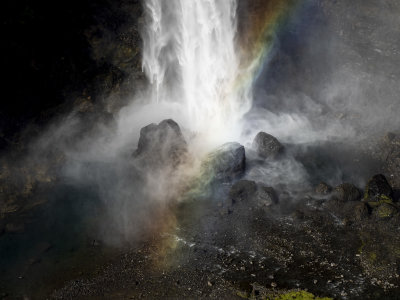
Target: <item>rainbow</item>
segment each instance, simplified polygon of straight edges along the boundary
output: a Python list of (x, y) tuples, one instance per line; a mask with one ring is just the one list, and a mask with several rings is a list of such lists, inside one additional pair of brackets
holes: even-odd
[[(240, 60), (240, 71), (232, 89), (233, 94), (243, 91), (251, 91), (253, 83), (257, 78), (264, 67), (272, 57), (274, 46), (276, 42), (277, 35), (284, 30), (290, 19), (298, 13), (300, 7), (304, 0), (249, 0), (243, 5), (247, 6), (243, 8), (239, 6), (237, 42)], [(157, 247), (158, 259), (154, 261), (156, 267), (167, 262), (168, 253), (175, 250), (180, 241), (175, 234), (178, 223), (178, 220), (175, 215), (175, 203), (161, 212), (160, 219), (165, 220), (156, 231), (164, 233), (163, 237), (159, 242)], [(207, 197), (208, 189), (213, 176), (209, 170), (200, 169), (200, 171), (191, 174), (193, 178), (184, 184), (185, 187), (180, 192), (178, 202), (198, 198)], [(197, 169), (191, 166), (192, 171)]]
[(241, 62), (241, 72), (236, 83), (239, 89), (245, 87), (251, 88), (252, 83), (256, 80), (264, 66), (271, 58), (272, 53), (276, 40), (276, 36), (285, 29), (285, 25), (288, 24), (289, 19), (293, 17), (298, 13), (301, 6), (306, 1), (298, 0), (255, 0), (246, 2), (242, 14), (239, 10), (238, 40)]

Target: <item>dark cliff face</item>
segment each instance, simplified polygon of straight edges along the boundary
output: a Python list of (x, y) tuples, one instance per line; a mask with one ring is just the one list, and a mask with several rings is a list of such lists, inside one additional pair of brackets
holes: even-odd
[[(43, 125), (52, 117), (61, 111), (68, 111), (74, 104), (75, 99), (82, 96), (93, 102), (98, 101), (98, 95), (107, 95), (133, 71), (125, 66), (129, 61), (131, 68), (138, 68), (140, 52), (138, 48), (140, 38), (137, 32), (137, 27), (141, 14), (141, 5), (138, 0), (68, 1), (64, 0), (51, 2), (22, 0), (23, 1), (7, 1), (2, 5), (1, 16), (2, 21), (1, 50), (1, 68), (4, 77), (0, 113), (0, 147), (3, 148), (16, 140), (16, 135), (22, 131), (28, 124)], [(122, 31), (127, 32), (127, 28), (134, 33), (128, 38), (122, 36)]]

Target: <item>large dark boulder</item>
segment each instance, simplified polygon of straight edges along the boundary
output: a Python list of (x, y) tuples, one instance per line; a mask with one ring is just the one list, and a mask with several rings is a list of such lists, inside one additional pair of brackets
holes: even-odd
[(183, 136), (179, 126), (175, 121), (169, 119), (161, 122), (157, 125), (153, 123), (142, 128), (140, 132), (140, 136), (137, 149), (134, 153), (134, 158), (144, 166), (150, 168), (158, 168), (168, 166), (175, 167), (186, 160), (187, 154), (187, 144)]
[(365, 189), (364, 196), (364, 201), (368, 202), (371, 206), (375, 206), (384, 203), (389, 203), (393, 202), (393, 191), (385, 176), (381, 174), (379, 174), (372, 177), (368, 182)]
[(261, 183), (257, 183), (253, 181), (245, 180), (240, 180), (233, 185), (229, 191), (229, 195), (232, 205), (239, 204), (244, 204), (250, 207), (254, 206), (259, 207), (267, 207), (273, 204), (278, 202), (278, 198), (275, 191), (272, 187), (268, 187)]
[(335, 187), (335, 188), (333, 192), (334, 198), (336, 199), (340, 202), (357, 201), (361, 199), (361, 194), (357, 187), (352, 184), (348, 183), (344, 183)]
[(259, 132), (256, 136), (252, 144), (253, 149), (255, 150), (260, 157), (265, 158), (269, 158), (273, 159), (278, 157), (283, 151), (283, 149), (284, 149), (282, 145), (276, 138), (269, 134), (264, 132)]
[(243, 146), (238, 143), (232, 142), (223, 145), (208, 155), (203, 163), (203, 173), (210, 178), (215, 179), (221, 181), (228, 181), (237, 178), (243, 174), (245, 170), (245, 164), (246, 160), (245, 155), (245, 150)]

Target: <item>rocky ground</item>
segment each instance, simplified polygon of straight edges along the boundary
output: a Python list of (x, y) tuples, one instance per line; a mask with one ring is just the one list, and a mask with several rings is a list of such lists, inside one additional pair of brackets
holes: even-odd
[[(24, 291), (26, 297), (61, 299), (122, 299), (187, 298), (318, 299), (325, 297), (336, 299), (396, 299), (400, 289), (400, 241), (399, 237), (400, 219), (397, 190), (393, 189), (383, 174), (373, 175), (362, 190), (350, 183), (341, 183), (333, 187), (325, 183), (318, 184), (309, 189), (300, 189), (297, 194), (290, 194), (287, 186), (270, 186), (268, 182), (256, 182), (248, 179), (252, 170), (264, 164), (272, 164), (291, 159), (294, 152), (305, 167), (309, 158), (300, 150), (289, 150), (294, 145), (283, 145), (274, 136), (260, 132), (250, 149), (235, 143), (227, 144), (213, 152), (202, 166), (208, 177), (200, 186), (208, 192), (165, 207), (158, 217), (168, 224), (150, 232), (134, 245), (112, 250), (101, 242), (93, 241), (87, 251), (67, 260), (72, 266), (58, 266), (56, 279), (44, 276), (45, 289), (34, 285)], [(151, 125), (142, 130), (138, 148), (134, 159), (139, 161), (142, 168), (157, 168), (166, 163), (176, 168), (177, 160), (165, 158), (154, 163), (153, 156), (161, 149), (159, 143), (149, 137), (154, 135), (171, 136), (169, 150), (162, 154), (174, 156), (184, 154), (186, 144), (177, 124), (170, 119), (156, 125)], [(44, 262), (34, 262), (40, 265), (49, 259), (43, 253), (54, 251), (47, 244), (39, 254)], [(396, 135), (390, 134), (391, 139), (385, 137), (380, 141), (396, 148)], [(320, 146), (319, 153), (326, 161), (318, 166), (323, 169), (329, 164), (322, 153), (333, 146)], [(2, 298), (11, 299), (24, 294), (4, 292)], [(374, 160), (372, 151), (365, 159), (369, 161)], [(389, 162), (380, 162), (376, 163), (384, 168)], [(373, 164), (369, 172), (378, 171)], [(360, 163), (363, 155), (356, 153)], [(399, 179), (391, 173), (393, 181)], [(33, 276), (27, 272), (25, 276)]]
[[(72, 111), (85, 126), (82, 134), (90, 135), (93, 124), (113, 124), (113, 116), (143, 82), (140, 64), (140, 37), (138, 31), (142, 21), (142, 11), (138, 1), (101, 1), (96, 4), (64, 2), (58, 7), (46, 8), (26, 1), (6, 2), (9, 9), (3, 11), (5, 73), (9, 77), (7, 97), (9, 105), (0, 112), (0, 299), (62, 299), (197, 298), (310, 299), (326, 297), (337, 299), (398, 299), (400, 292), (400, 241), (399, 237), (400, 137), (399, 133), (375, 134), (380, 130), (394, 130), (385, 122), (370, 122), (382, 107), (395, 124), (397, 110), (390, 102), (397, 97), (398, 68), (396, 59), (399, 54), (396, 26), (388, 28), (386, 22), (397, 19), (398, 4), (393, 1), (355, 1), (350, 11), (348, 1), (310, 1), (312, 8), (319, 12), (309, 21), (321, 29), (314, 31), (302, 25), (282, 37), (280, 54), (273, 58), (269, 69), (261, 74), (269, 79), (262, 83), (275, 98), (268, 98), (268, 109), (299, 112), (292, 104), (291, 89), (317, 99), (327, 96), (320, 82), (336, 79), (330, 73), (351, 74), (342, 78), (354, 86), (353, 76), (365, 79), (360, 87), (366, 90), (362, 96), (374, 95), (374, 101), (357, 100), (358, 105), (349, 107), (344, 104), (352, 95), (344, 93), (334, 99), (339, 111), (321, 100), (324, 109), (314, 111), (318, 118), (360, 123), (365, 139), (353, 143), (332, 141), (309, 144), (283, 144), (267, 133), (258, 134), (252, 146), (226, 145), (210, 156), (198, 183), (209, 192), (199, 197), (186, 197), (185, 201), (172, 202), (157, 213), (157, 223), (134, 243), (117, 247), (107, 245), (91, 231), (103, 217), (104, 205), (95, 201), (90, 187), (78, 187), (64, 181), (60, 171), (65, 161), (63, 150), (55, 147), (32, 158), (31, 143), (53, 119)], [(143, 138), (134, 156), (141, 168), (158, 168), (160, 161), (148, 161), (163, 147), (147, 145)], [(163, 161), (173, 156), (171, 170), (186, 160), (187, 144), (178, 133)], [(170, 121), (152, 126), (144, 130), (162, 138), (166, 132), (176, 132), (176, 125)], [(336, 33), (333, 43), (314, 43), (332, 32)], [(374, 83), (383, 81), (382, 89), (376, 90)], [(330, 51), (341, 54), (331, 61)], [(374, 128), (366, 127), (368, 123), (380, 125)], [(341, 66), (340, 73), (330, 65)], [(368, 114), (364, 115), (363, 107), (368, 107)]]
[(51, 294), (55, 299), (94, 298), (126, 299), (133, 298), (215, 298), (290, 299), (294, 295), (301, 299), (301, 293), (307, 300), (316, 297), (328, 297), (336, 299), (397, 299), (400, 288), (400, 242), (399, 235), (400, 217), (397, 196), (383, 174), (372, 176), (363, 191), (349, 183), (342, 183), (333, 188), (323, 182), (314, 189), (295, 198), (289, 197), (282, 187), (270, 188), (267, 182), (257, 183), (250, 180), (236, 180), (249, 173), (249, 168), (263, 160), (285, 160), (284, 146), (271, 136), (262, 132), (256, 138), (252, 147), (258, 155), (254, 158), (247, 158), (247, 170), (243, 162), (245, 155), (239, 144), (230, 144), (217, 151), (211, 162), (214, 172), (206, 168), (216, 181), (211, 183), (212, 193), (200, 199), (193, 199), (171, 206), (166, 215), (172, 214), (176, 220), (176, 225), (162, 232), (157, 232), (146, 242), (135, 248), (127, 250), (95, 275), (75, 280)]

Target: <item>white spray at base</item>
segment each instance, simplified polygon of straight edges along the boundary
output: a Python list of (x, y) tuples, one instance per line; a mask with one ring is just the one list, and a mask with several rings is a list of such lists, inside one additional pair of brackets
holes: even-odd
[(208, 151), (212, 148), (225, 142), (239, 140), (241, 129), (240, 122), (244, 114), (249, 110), (251, 103), (250, 90), (238, 87), (237, 80), (239, 73), (239, 60), (236, 50), (236, 1), (199, 0), (195, 1), (175, 0), (164, 1), (156, 0), (146, 0), (144, 4), (146, 23), (142, 31), (143, 45), (143, 69), (149, 81), (149, 89), (141, 101), (135, 100), (132, 107), (122, 112), (122, 127), (126, 126), (125, 122), (142, 126), (168, 118), (174, 119), (192, 138), (190, 142), (192, 148), (200, 152)]

